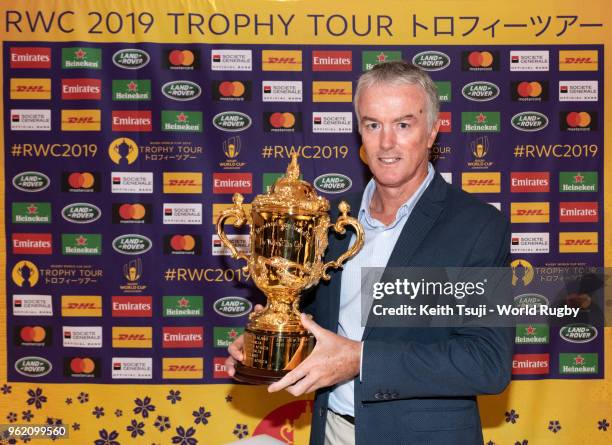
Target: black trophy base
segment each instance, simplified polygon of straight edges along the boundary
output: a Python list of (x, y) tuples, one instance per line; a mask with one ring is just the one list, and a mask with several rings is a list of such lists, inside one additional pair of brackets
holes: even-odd
[(314, 336), (307, 331), (291, 332), (278, 332), (254, 329), (247, 326), (244, 333), (244, 354), (245, 358), (242, 363), (237, 363), (234, 378), (242, 382), (254, 384), (270, 384), (279, 380), (296, 367), (312, 352), (315, 342)]
[(259, 369), (246, 366), (238, 362), (235, 366), (235, 373), (233, 378), (243, 383), (267, 385), (271, 384), (279, 380), (290, 371), (276, 371), (263, 369)]

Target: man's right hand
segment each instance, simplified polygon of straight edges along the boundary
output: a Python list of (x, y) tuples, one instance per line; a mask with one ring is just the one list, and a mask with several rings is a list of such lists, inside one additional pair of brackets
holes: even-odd
[[(226, 370), (230, 377), (233, 377), (235, 373), (235, 364), (244, 360), (243, 350), (244, 346), (244, 337), (245, 336), (241, 335), (228, 346), (228, 351), (230, 355), (226, 360), (225, 363)], [(265, 308), (261, 305), (255, 305), (254, 310), (256, 313), (260, 312)]]

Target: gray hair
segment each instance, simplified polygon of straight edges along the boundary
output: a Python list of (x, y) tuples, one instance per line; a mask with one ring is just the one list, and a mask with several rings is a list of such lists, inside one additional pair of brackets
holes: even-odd
[(391, 61), (375, 65), (371, 70), (362, 74), (358, 80), (354, 96), (354, 102), (355, 112), (360, 126), (360, 116), (358, 108), (358, 103), (360, 96), (364, 90), (375, 85), (382, 84), (388, 84), (393, 86), (410, 85), (416, 85), (422, 88), (426, 98), (428, 128), (431, 129), (438, 118), (439, 106), (438, 90), (435, 84), (429, 75), (422, 69), (414, 65), (404, 61)]

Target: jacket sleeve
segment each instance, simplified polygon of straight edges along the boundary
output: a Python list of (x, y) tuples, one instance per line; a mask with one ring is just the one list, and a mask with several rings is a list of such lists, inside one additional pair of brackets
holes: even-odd
[[(359, 386), (362, 402), (419, 397), (458, 397), (500, 393), (510, 381), (513, 346), (513, 328), (460, 327), (454, 328), (446, 339), (429, 344), (407, 341), (366, 340), (363, 345), (362, 360), (362, 375), (355, 381)], [(509, 259), (510, 233), (508, 220), (500, 218), (491, 218), (483, 228), (468, 258), (467, 267), (507, 267)]]

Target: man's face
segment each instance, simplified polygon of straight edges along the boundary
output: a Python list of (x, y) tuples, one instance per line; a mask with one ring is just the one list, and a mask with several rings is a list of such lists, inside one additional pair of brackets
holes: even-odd
[(379, 186), (393, 188), (416, 188), (426, 175), (430, 148), (435, 139), (439, 126), (438, 120), (430, 130), (427, 120), (426, 95), (420, 86), (405, 84), (400, 86), (380, 84), (372, 86), (362, 91), (357, 104), (360, 116), (360, 131), (369, 167)]

